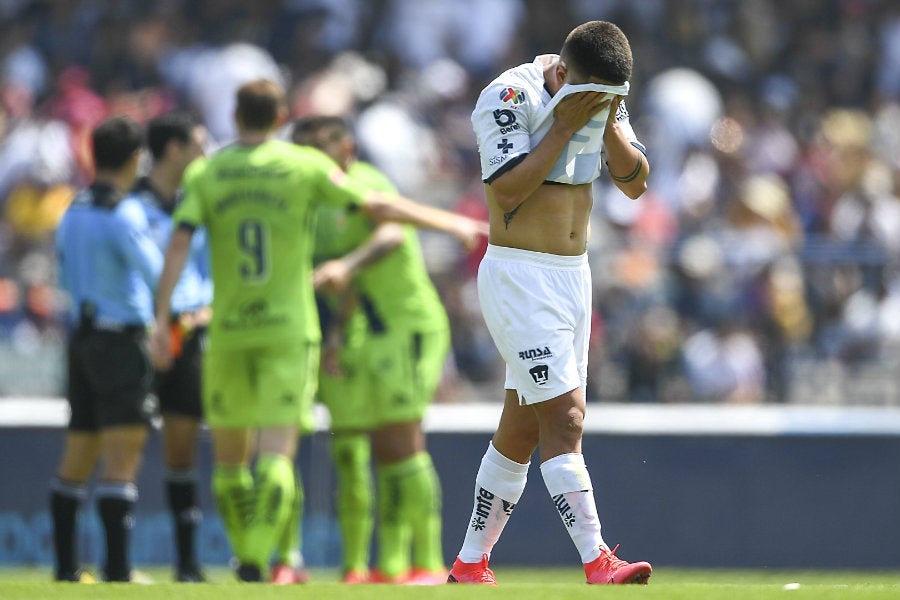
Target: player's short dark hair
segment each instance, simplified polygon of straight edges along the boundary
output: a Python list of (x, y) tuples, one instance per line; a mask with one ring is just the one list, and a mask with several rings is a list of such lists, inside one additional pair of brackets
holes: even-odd
[(97, 169), (117, 171), (123, 167), (143, 145), (144, 135), (142, 127), (130, 117), (119, 115), (107, 119), (94, 129), (91, 137), (94, 162)]
[(184, 111), (172, 111), (158, 116), (150, 121), (147, 126), (147, 144), (154, 161), (162, 158), (170, 141), (175, 140), (185, 144), (190, 141), (194, 128), (200, 125), (198, 121), (191, 113)]
[(577, 78), (586, 81), (592, 77), (615, 84), (621, 84), (630, 79), (633, 65), (633, 59), (630, 45), (625, 35), (617, 25), (606, 21), (589, 21), (575, 28), (567, 37), (560, 52), (561, 58), (569, 70), (575, 74)]
[(324, 130), (330, 130), (341, 136), (349, 135), (350, 131), (350, 127), (344, 118), (338, 116), (326, 115), (318, 115), (299, 118), (293, 122), (291, 134), (291, 139), (293, 143), (303, 145), (315, 145), (315, 138), (318, 133)]
[(279, 109), (285, 102), (284, 92), (278, 84), (270, 80), (260, 79), (243, 84), (237, 91), (237, 99), (236, 116), (246, 128), (254, 130), (268, 130), (275, 126)]

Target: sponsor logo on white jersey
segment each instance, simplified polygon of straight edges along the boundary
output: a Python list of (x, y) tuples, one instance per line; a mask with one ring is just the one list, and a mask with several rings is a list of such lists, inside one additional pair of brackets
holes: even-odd
[(542, 348), (539, 347), (518, 352), (518, 357), (523, 360), (533, 360), (552, 358), (553, 354), (547, 345)]

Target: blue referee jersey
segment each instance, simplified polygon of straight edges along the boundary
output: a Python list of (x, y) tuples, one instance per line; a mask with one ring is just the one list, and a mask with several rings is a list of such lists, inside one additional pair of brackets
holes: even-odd
[(70, 295), (72, 317), (76, 321), (89, 316), (96, 327), (111, 329), (126, 326), (147, 326), (153, 321), (153, 298), (163, 264), (163, 255), (151, 237), (148, 222), (139, 200), (126, 198), (111, 186), (104, 184), (95, 184), (78, 194), (64, 215), (56, 232), (56, 246), (59, 264), (59, 281), (62, 288)]
[[(177, 314), (194, 311), (211, 303), (213, 290), (209, 267), (209, 259), (205, 229), (198, 228), (192, 237), (190, 250), (179, 280), (172, 294), (172, 313)], [(152, 239), (164, 254), (172, 235), (172, 214), (177, 203), (177, 198), (164, 198), (147, 177), (141, 177), (129, 196), (139, 199), (145, 213)]]

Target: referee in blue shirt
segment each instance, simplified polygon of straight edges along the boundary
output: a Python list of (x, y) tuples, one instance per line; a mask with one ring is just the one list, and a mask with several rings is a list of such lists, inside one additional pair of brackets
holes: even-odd
[(63, 217), (56, 234), (60, 284), (69, 296), (74, 327), (68, 345), (68, 381), (67, 398), (71, 412), (62, 458), (51, 486), (51, 508), (56, 562), (55, 579), (62, 581), (84, 581), (92, 579), (81, 571), (76, 549), (76, 519), (79, 506), (87, 494), (86, 485), (99, 461), (101, 465), (95, 497), (106, 537), (106, 559), (102, 569), (105, 581), (131, 581), (132, 574), (128, 550), (135, 502), (138, 496), (136, 481), (153, 408), (148, 399), (154, 375), (147, 351), (147, 330), (153, 319), (153, 295), (162, 265), (163, 255), (150, 236), (147, 218), (138, 199), (124, 199), (135, 178), (144, 137), (142, 127), (128, 117), (111, 117), (91, 133), (96, 176), (92, 184), (77, 195)]
[[(173, 521), (176, 553), (175, 580), (181, 582), (201, 582), (205, 579), (200, 568), (195, 544), (196, 530), (202, 514), (196, 498), (195, 452), (202, 416), (201, 385), (202, 352), (206, 338), (206, 328), (211, 317), (212, 286), (205, 230), (200, 228), (192, 238), (190, 253), (172, 298), (171, 341), (172, 367), (156, 373), (155, 386), (163, 422), (162, 434), (163, 458), (166, 469), (164, 486)], [(187, 112), (173, 111), (154, 118), (147, 125), (147, 143), (153, 162), (148, 174), (138, 179), (131, 194), (140, 200), (146, 214), (154, 241), (164, 254), (172, 232), (172, 214), (180, 199), (183, 174), (189, 163), (203, 154), (207, 136), (206, 129)]]

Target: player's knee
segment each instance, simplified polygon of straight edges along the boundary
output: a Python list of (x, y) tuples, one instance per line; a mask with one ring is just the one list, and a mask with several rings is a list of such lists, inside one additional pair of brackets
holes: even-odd
[(581, 439), (583, 432), (584, 413), (576, 408), (572, 407), (566, 411), (554, 414), (549, 418), (542, 421), (541, 435), (542, 443), (554, 440), (561, 442), (566, 446), (570, 446), (577, 443)]
[(564, 421), (564, 427), (567, 432), (571, 434), (577, 435), (580, 437), (583, 431), (584, 415), (584, 411), (577, 407), (572, 407), (566, 413)]

